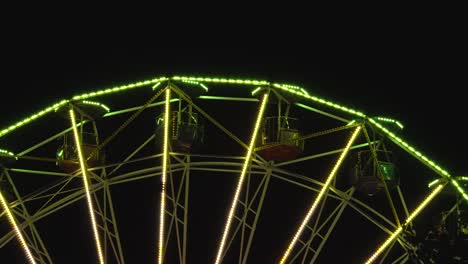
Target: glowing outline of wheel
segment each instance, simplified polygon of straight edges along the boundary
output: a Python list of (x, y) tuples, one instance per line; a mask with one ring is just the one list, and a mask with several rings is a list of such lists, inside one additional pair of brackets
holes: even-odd
[[(0, 131), (0, 138), (22, 126), (72, 101), (86, 99), (111, 93), (145, 86), (152, 84), (157, 86), (163, 82), (169, 81), (174, 82), (184, 82), (198, 85), (207, 90), (205, 83), (215, 83), (230, 84), (250, 86), (250, 85), (273, 88), (291, 93), (297, 96), (305, 98), (329, 108), (341, 111), (355, 116), (361, 119), (366, 120), (387, 135), (389, 139), (441, 176), (449, 179), (441, 182), (422, 204), (424, 205), (432, 199), (442, 188), (446, 182), (452, 183), (467, 201), (468, 197), (457, 181), (446, 171), (397, 136), (387, 128), (377, 121), (389, 122), (399, 124), (396, 120), (381, 118), (371, 118), (362, 113), (310, 95), (303, 88), (289, 85), (273, 83), (269, 83), (265, 81), (238, 80), (218, 78), (184, 77), (175, 76), (170, 78), (165, 77), (107, 89), (74, 97), (70, 100), (64, 100), (33, 115), (7, 128)], [(384, 244), (386, 246), (391, 243), (404, 228), (395, 226), (396, 230)], [(405, 221), (403, 226), (407, 225), (417, 214), (424, 206), (419, 207), (408, 217), (409, 221)], [(13, 203), (9, 206), (5, 206), (3, 195), (2, 200), (3, 206), (7, 213), (9, 212), (8, 207), (15, 207), (18, 205)], [(29, 151), (24, 151), (14, 157), (18, 158), (23, 158), (21, 157)], [(205, 99), (221, 99), (210, 96), (205, 96)], [(11, 225), (16, 225), (15, 221), (10, 219)], [(375, 253), (379, 253), (384, 249), (382, 247)], [(94, 186), (94, 191), (98, 190), (99, 186)], [(258, 92), (258, 88), (252, 92), (252, 94)], [(4, 152), (3, 156), (12, 154)], [(378, 255), (374, 254), (369, 261)], [(306, 108), (311, 106), (301, 105)], [(221, 252), (223, 250), (221, 245)], [(49, 261), (51, 259), (46, 257)]]

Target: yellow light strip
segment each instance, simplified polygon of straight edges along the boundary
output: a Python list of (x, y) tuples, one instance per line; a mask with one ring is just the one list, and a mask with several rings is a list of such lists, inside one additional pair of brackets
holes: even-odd
[(335, 165), (318, 195), (299, 228), (289, 245), (280, 262), (281, 264), (285, 263), (287, 258), (294, 247), (302, 232), (316, 208), (329, 186), (337, 171), (357, 136), (362, 126), (358, 126), (353, 133), (346, 146)]
[(74, 110), (70, 109), (69, 111), (72, 124), (73, 131), (80, 164), (83, 176), (83, 180), (85, 188), (88, 207), (89, 212), (92, 224), (93, 231), (97, 250), (100, 264), (105, 264), (104, 260), (101, 244), (98, 232), (94, 212), (89, 186), (87, 171), (82, 152), (80, 140), (77, 128), (76, 118), (75, 117)]
[(366, 262), (366, 264), (372, 263), (382, 252), (402, 231), (403, 229), (402, 225), (395, 230), (395, 231), (378, 249)]
[(166, 194), (165, 191), (166, 185), (167, 167), (169, 151), (168, 150), (169, 126), (170, 101), (171, 91), (170, 89), (166, 89), (165, 115), (164, 120), (164, 129), (163, 152), (162, 177), (162, 186), (160, 208), (160, 223), (158, 251), (158, 263), (161, 264), (163, 263), (163, 259), (164, 233), (164, 225), (165, 203), (165, 198)]
[(218, 251), (216, 259), (215, 264), (219, 264), (221, 261), (227, 236), (229, 232), (232, 219), (234, 215), (237, 204), (237, 201), (239, 197), (245, 177), (249, 161), (250, 161), (253, 150), (255, 146), (257, 135), (263, 115), (268, 98), (268, 93), (265, 93), (262, 100), (261, 106), (258, 113), (257, 118), (253, 132), (248, 151), (244, 162), (242, 171), (239, 179), (234, 197), (232, 202), (223, 234)]
[(406, 220), (404, 224), (396, 229), (392, 235), (385, 241), (365, 263), (368, 264), (372, 263), (398, 235), (402, 232), (404, 227), (410, 223), (420, 212), (442, 189), (445, 185), (441, 184), (436, 187), (424, 201), (412, 212)]
[(17, 225), (12, 213), (9, 207), (7, 202), (3, 196), (3, 195), (0, 191), (0, 201), (8, 217), (8, 219), (15, 232), (18, 239), (30, 263), (35, 264), (37, 264), (36, 263), (24, 238), (18, 226)]

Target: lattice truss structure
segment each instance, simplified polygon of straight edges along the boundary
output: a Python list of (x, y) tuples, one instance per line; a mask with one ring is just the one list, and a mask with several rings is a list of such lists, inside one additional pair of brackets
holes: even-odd
[[(418, 229), (415, 221), (420, 213), (430, 215), (432, 201), (449, 188), (466, 204), (468, 198), (462, 183), (468, 177), (455, 177), (397, 135), (403, 127), (399, 121), (383, 117), (372, 117), (361, 112), (312, 95), (302, 87), (256, 80), (174, 76), (154, 79), (78, 95), (50, 106), (0, 131), (0, 208), (0, 256), (17, 256), (22, 253), (29, 263), (66, 263), (71, 253), (58, 253), (68, 249), (61, 244), (71, 239), (87, 245), (91, 253), (81, 253), (100, 263), (132, 263), (135, 254), (126, 251), (137, 243), (130, 235), (135, 226), (147, 224), (147, 245), (136, 247), (149, 249), (147, 254), (155, 263), (315, 263), (347, 259), (351, 262), (403, 263), (417, 256), (414, 237)], [(70, 237), (80, 220), (86, 228), (81, 237)], [(135, 209), (145, 211), (147, 219), (133, 217)], [(428, 190), (427, 181), (436, 179)], [(394, 160), (397, 155), (404, 166)], [(78, 249), (68, 248), (72, 253)]]

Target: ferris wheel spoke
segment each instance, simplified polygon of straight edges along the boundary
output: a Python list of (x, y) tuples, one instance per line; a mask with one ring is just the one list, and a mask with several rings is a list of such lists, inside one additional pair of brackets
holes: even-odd
[(10, 223), (15, 233), (18, 240), (19, 240), (20, 244), (22, 247), (28, 260), (31, 264), (35, 264), (36, 260), (31, 251), (20, 228), (17, 224), (17, 222), (10, 208), (9, 207), (8, 201), (6, 201), (3, 195), (0, 190), (0, 202), (2, 205), (3, 209), (6, 213), (8, 220)]
[(49, 253), (33, 221), (31, 221), (31, 216), (28, 211), (23, 200), (16, 187), (14, 183), (12, 178), (6, 168), (3, 172), (7, 179), (19, 204), (18, 210), (21, 210), (20, 214), (27, 223), (31, 233), (32, 239), (30, 239), (25, 232), (25, 235), (28, 239), (30, 241), (32, 240), (32, 246), (30, 242), (30, 248), (31, 247), (38, 253), (36, 255), (41, 263), (52, 263)]
[(251, 155), (253, 151), (257, 137), (257, 135), (264, 112), (266, 104), (268, 100), (268, 93), (265, 93), (262, 99), (260, 108), (258, 112), (256, 122), (252, 134), (251, 140), (246, 157), (244, 162), (242, 171), (238, 181), (235, 193), (231, 205), (225, 226), (216, 257), (215, 263), (218, 264), (222, 261), (222, 258), (224, 254), (226, 240), (230, 230), (232, 220), (236, 211), (237, 203), (243, 184), (247, 170), (249, 164), (251, 160)]
[(155, 134), (152, 134), (151, 136), (129, 155), (118, 165), (110, 172), (106, 175), (109, 177), (113, 174), (120, 168), (124, 165), (125, 165), (127, 161), (128, 161), (133, 157), (146, 146), (155, 138)]
[(433, 198), (435, 198), (446, 185), (446, 183), (444, 184), (439, 184), (419, 205), (410, 215), (402, 226), (399, 226), (385, 242), (376, 250), (366, 262), (366, 264), (368, 264), (373, 263), (376, 259), (402, 232), (404, 227), (406, 227), (430, 202)]
[(166, 198), (166, 187), (167, 169), (169, 161), (169, 130), (170, 104), (171, 94), (170, 83), (164, 90), (160, 90), (165, 92), (166, 96), (164, 115), (164, 123), (163, 148), (162, 146), (163, 154), (162, 164), (161, 185), (161, 189), (160, 212), (159, 233), (158, 254), (158, 263), (162, 264), (163, 262), (165, 252), (164, 239), (165, 224)]
[(208, 114), (202, 109), (195, 104), (194, 104), (192, 100), (179, 89), (175, 86), (171, 87), (174, 91), (176, 93), (185, 101), (194, 108), (212, 123), (216, 126), (226, 134), (242, 146), (247, 149), (248, 149), (248, 147), (245, 143), (232, 133), (226, 128), (219, 123), (216, 119), (212, 117)]
[[(413, 224), (414, 219), (449, 183), (455, 187), (444, 192), (442, 204), (453, 197), (444, 194), (457, 194), (457, 204), (441, 217), (441, 222), (452, 221), (446, 214), (455, 214), (467, 199), (463, 177), (455, 177), (397, 136), (397, 120), (374, 117), (315, 96), (299, 86), (252, 80), (172, 76), (111, 88), (77, 96), (54, 105), (2, 130), (0, 138), (12, 132), (1, 144), (14, 149), (0, 149), (0, 206), (0, 255), (14, 256), (17, 251), (32, 263), (53, 263), (48, 251), (55, 248), (67, 236), (80, 231), (56, 232), (53, 225), (57, 218), (67, 214), (82, 214), (70, 207), (87, 201), (89, 236), (85, 242), (91, 245), (92, 255), (101, 263), (122, 263), (139, 258), (148, 258), (159, 263), (186, 263), (203, 257), (216, 242), (215, 264), (235, 262), (239, 264), (277, 262), (281, 258), (264, 252), (279, 252), (288, 246), (286, 263), (338, 262), (337, 258), (366, 260), (353, 248), (367, 248), (373, 239), (363, 233), (382, 235), (382, 241), (367, 263), (403, 263), (425, 256), (419, 255), (419, 233), (425, 229)], [(139, 245), (124, 243), (145, 231), (140, 219), (153, 219), (157, 230), (149, 234), (154, 242), (149, 252)], [(422, 191), (415, 186), (421, 178), (407, 177), (420, 173), (439, 179), (429, 184), (432, 191), (419, 205), (413, 201)], [(306, 214), (293, 234), (293, 245), (281, 245), (283, 239), (272, 239), (273, 235), (283, 238), (289, 231), (283, 227), (295, 226), (301, 210)], [(156, 189), (157, 195), (156, 215), (146, 210), (153, 199), (147, 199)], [(213, 232), (212, 227), (219, 224), (218, 215), (225, 217), (222, 232)], [(393, 154), (410, 156), (408, 162), (394, 163)], [(229, 187), (232, 193), (227, 206), (220, 207)], [(126, 186), (152, 183), (154, 187), (131, 189)], [(355, 143), (345, 135), (363, 132)], [(395, 164), (396, 176), (382, 173)], [(325, 176), (321, 172), (329, 160), (331, 170)], [(92, 102), (84, 99), (102, 96), (104, 102)], [(358, 234), (351, 247), (342, 244)], [(241, 121), (253, 119), (257, 122), (246, 127)], [(64, 113), (68, 119), (64, 126), (60, 120)], [(70, 124), (71, 115), (74, 110), (76, 120)], [(12, 251), (17, 239), (20, 249)], [(124, 200), (128, 205), (113, 207)], [(44, 227), (55, 230), (44, 234)], [(129, 216), (127, 206), (136, 213)], [(102, 103), (111, 104), (112, 112)], [(148, 86), (149, 90), (132, 88)], [(303, 198), (311, 196), (313, 200), (309, 202)], [(368, 155), (361, 159), (360, 152)], [(339, 255), (334, 248), (339, 245)], [(154, 146), (158, 141), (163, 147)]]
[(88, 175), (87, 166), (82, 153), (81, 146), (81, 141), (78, 133), (76, 120), (75, 115), (73, 108), (69, 110), (69, 112), (74, 134), (75, 144), (77, 149), (77, 153), (80, 164), (82, 176), (84, 184), (85, 189), (85, 193), (88, 206), (89, 214), (93, 231), (96, 247), (98, 258), (100, 263), (103, 264), (105, 263), (105, 261), (99, 234), (98, 232), (97, 225), (95, 218), (93, 204), (90, 192)]
[(113, 255), (113, 259), (118, 263), (125, 263), (124, 258), (118, 227), (117, 221), (115, 215), (114, 208), (108, 182), (105, 180), (101, 195), (98, 195), (98, 192), (94, 191), (92, 193), (94, 200), (94, 204), (96, 204), (95, 210), (95, 214), (100, 217), (100, 221), (99, 226), (103, 233), (103, 240), (102, 242), (104, 255), (106, 260), (109, 260), (108, 249), (108, 243), (112, 250)]
[[(387, 184), (386, 180), (384, 180), (383, 172), (381, 166), (376, 166), (377, 168), (377, 175), (383, 184), (384, 190), (391, 209), (397, 226), (401, 225), (392, 197), (389, 191), (389, 188)], [(372, 163), (376, 164), (378, 163), (378, 159), (377, 157), (376, 150), (373, 145), (369, 145), (369, 147), (371, 151), (373, 159)], [(366, 141), (370, 144), (371, 140), (365, 126), (363, 126), (363, 134), (365, 135)]]
[(329, 175), (325, 183), (322, 188), (305, 217), (301, 225), (291, 241), (281, 259), (280, 263), (283, 264), (287, 259), (289, 255), (294, 247), (296, 242), (299, 238), (301, 236), (302, 232), (306, 225), (309, 221), (317, 206), (323, 197), (323, 196), (328, 189), (341, 164), (358, 134), (360, 132), (361, 126), (358, 126), (354, 131), (345, 148), (336, 163)]

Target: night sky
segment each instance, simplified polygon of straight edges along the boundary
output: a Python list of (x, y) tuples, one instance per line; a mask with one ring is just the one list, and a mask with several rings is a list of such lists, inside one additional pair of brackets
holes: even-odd
[(467, 173), (461, 157), (466, 156), (467, 142), (463, 140), (466, 109), (466, 97), (462, 95), (466, 84), (464, 60), (466, 53), (462, 53), (456, 44), (433, 44), (420, 42), (400, 44), (333, 46), (316, 50), (303, 47), (261, 49), (257, 47), (249, 49), (231, 48), (108, 48), (101, 45), (96, 48), (84, 47), (39, 46), (35, 47), (23, 46), (7, 50), (5, 65), (3, 91), (9, 91), (0, 107), (2, 115), (0, 124), (4, 127), (19, 119), (60, 99), (84, 92), (159, 76), (183, 75), (232, 77), (258, 79), (297, 84), (303, 86), (312, 94), (359, 109), (368, 114), (394, 117), (406, 125), (403, 137), (415, 142), (422, 150), (456, 174)]
[(3, 101), (0, 105), (0, 127), (4, 128), (14, 122), (61, 99), (85, 92), (160, 76), (184, 75), (255, 79), (295, 84), (305, 87), (309, 93), (360, 110), (372, 116), (377, 115), (392, 117), (401, 121), (406, 126), (400, 135), (454, 175), (466, 175), (468, 171), (466, 164), (468, 159), (466, 133), (467, 109), (465, 92), (466, 88), (466, 63), (456, 47), (432, 45), (418, 42), (394, 45), (360, 45), (343, 47), (335, 46), (319, 49), (301, 47), (234, 48), (110, 48), (102, 46), (97, 48), (83, 47), (13, 47), (7, 51), (7, 70), (3, 75)]

